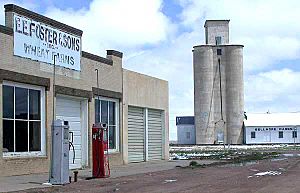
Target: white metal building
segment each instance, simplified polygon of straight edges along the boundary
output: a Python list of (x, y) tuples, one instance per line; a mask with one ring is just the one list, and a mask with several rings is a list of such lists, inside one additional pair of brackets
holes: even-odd
[(262, 144), (295, 143), (300, 143), (300, 139), (299, 139), (298, 135), (300, 131), (300, 113), (266, 113), (262, 114), (251, 114), (247, 115), (247, 120), (245, 120), (245, 144)]

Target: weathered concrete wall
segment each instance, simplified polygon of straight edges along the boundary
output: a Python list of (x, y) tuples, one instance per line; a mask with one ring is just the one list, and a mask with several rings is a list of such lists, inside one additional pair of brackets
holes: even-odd
[(127, 122), (128, 112), (128, 106), (135, 106), (147, 108), (159, 109), (164, 111), (164, 120), (163, 151), (164, 159), (168, 160), (169, 156), (169, 99), (168, 82), (163, 80), (152, 77), (135, 72), (123, 69), (123, 128), (124, 135), (123, 141), (124, 155), (123, 155), (125, 164), (128, 160), (128, 126)]
[(226, 46), (226, 56), (227, 60), (226, 67), (226, 85), (227, 83), (226, 92), (226, 109), (227, 119), (226, 119), (228, 135), (227, 142), (233, 144), (241, 144), (243, 141), (243, 131), (242, 127), (244, 118), (244, 94), (243, 71), (243, 46), (231, 45), (233, 46)]
[[(195, 46), (193, 51), (194, 79), (194, 107), (195, 117), (196, 139), (196, 144), (210, 144), (217, 143), (219, 138), (218, 136), (223, 136), (224, 143), (241, 144), (243, 140), (243, 132), (242, 128), (244, 107), (244, 95), (243, 72), (243, 45), (222, 45), (220, 46), (206, 45)], [(222, 49), (222, 55), (217, 55), (217, 50)]]
[(222, 45), (230, 44), (229, 43), (229, 20), (206, 20), (204, 28), (205, 26), (206, 40), (206, 44), (212, 45), (216, 45), (216, 41), (215, 38), (216, 36), (220, 36), (222, 39)]
[[(206, 45), (195, 46), (193, 51), (194, 83), (194, 111), (195, 117), (196, 139), (196, 144), (209, 144), (221, 142), (227, 143), (240, 144), (243, 142), (243, 131), (242, 126), (243, 122), (244, 102), (243, 64), (243, 45), (229, 45), (229, 20), (207, 20), (204, 25), (205, 29), (205, 35)], [(222, 37), (222, 41), (220, 45), (216, 45), (216, 37), (218, 36)]]
[(194, 46), (193, 55), (194, 79), (194, 111), (195, 117), (196, 139), (196, 144), (212, 144), (214, 140), (214, 132), (213, 113), (214, 109), (212, 107), (213, 82), (214, 76), (213, 54), (213, 50), (211, 46), (199, 46), (195, 47)]
[[(213, 110), (214, 124), (214, 143), (218, 143), (219, 138), (222, 138), (217, 136), (223, 136), (223, 139), (220, 140), (226, 142), (227, 133), (226, 114), (226, 85), (227, 87), (226, 78), (226, 63), (227, 61), (225, 55), (226, 51), (225, 47), (213, 47), (214, 75), (214, 79), (213, 100), (213, 106), (214, 112)], [(217, 49), (222, 49), (222, 55), (217, 55)], [(222, 97), (222, 103), (221, 100), (221, 95)], [(220, 61), (220, 65), (219, 67), (219, 63)], [(220, 84), (221, 81), (221, 86)]]

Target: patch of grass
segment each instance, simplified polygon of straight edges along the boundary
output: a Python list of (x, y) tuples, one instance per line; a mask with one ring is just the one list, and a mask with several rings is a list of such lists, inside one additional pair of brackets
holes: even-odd
[(205, 168), (206, 166), (206, 164), (200, 164), (196, 161), (192, 161), (188, 164), (190, 165), (186, 167), (189, 168), (193, 168), (191, 169), (196, 168)]
[(279, 153), (275, 152), (252, 152), (244, 155), (233, 157), (232, 162), (235, 163), (240, 163), (242, 162), (253, 161), (267, 159), (272, 158), (278, 156)]
[(268, 151), (248, 150), (220, 150), (218, 151), (182, 151), (172, 152), (172, 154), (176, 154), (180, 156), (185, 156), (192, 160), (195, 159), (211, 159), (215, 160), (224, 159), (230, 159), (230, 160), (242, 157), (249, 157), (244, 159), (264, 159), (264, 157), (276, 156), (280, 153), (273, 151)]
[(252, 151), (254, 152), (246, 152), (248, 153), (242, 152), (227, 152), (231, 159), (222, 161), (215, 162), (208, 164), (200, 164), (196, 161), (192, 160), (189, 164), (189, 166), (183, 167), (181, 168), (189, 168), (193, 169), (198, 168), (203, 168), (207, 167), (220, 166), (229, 164), (233, 164), (246, 163), (259, 160), (268, 159), (278, 156), (280, 154), (277, 152), (258, 152)]

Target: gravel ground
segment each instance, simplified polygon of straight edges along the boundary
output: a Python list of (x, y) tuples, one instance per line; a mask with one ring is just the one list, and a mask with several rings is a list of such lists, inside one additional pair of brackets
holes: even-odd
[(143, 193), (162, 192), (166, 193), (171, 192), (193, 192), (197, 193), (201, 192), (218, 193), (245, 193), (300, 193), (300, 156), (288, 156), (286, 157), (278, 158), (271, 160), (261, 160), (256, 163), (245, 166), (236, 166), (232, 165), (222, 166), (217, 166), (202, 168), (175, 168), (170, 170), (150, 173), (127, 176), (111, 179), (95, 179), (87, 181), (82, 181), (64, 186), (38, 189), (31, 189), (22, 192), (101, 192), (105, 193), (110, 192)]

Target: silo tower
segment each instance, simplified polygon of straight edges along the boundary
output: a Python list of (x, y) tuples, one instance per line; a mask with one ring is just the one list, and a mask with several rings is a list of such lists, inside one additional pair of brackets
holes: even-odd
[(229, 44), (229, 20), (206, 20), (204, 27), (205, 27), (205, 45), (194, 46), (193, 55), (194, 81), (194, 108), (196, 135), (196, 144), (213, 144), (220, 143), (241, 144), (243, 140), (243, 131), (244, 95), (243, 72), (243, 45), (237, 45)]

